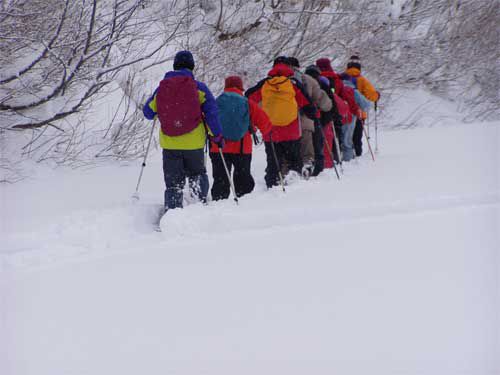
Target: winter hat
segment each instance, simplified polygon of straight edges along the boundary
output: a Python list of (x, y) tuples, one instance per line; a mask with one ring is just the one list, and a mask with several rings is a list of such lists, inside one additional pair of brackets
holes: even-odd
[(311, 65), (306, 68), (305, 73), (317, 79), (321, 74), (321, 70), (315, 65)]
[(333, 68), (332, 68), (330, 59), (326, 58), (321, 58), (317, 60), (316, 59), (316, 64), (318, 67), (322, 72), (327, 71), (332, 71), (333, 73)]
[(184, 50), (185, 51), (180, 51), (175, 55), (174, 62), (173, 66), (174, 70), (179, 70), (183, 68), (188, 68), (186, 69), (193, 70), (194, 68), (194, 59), (192, 54), (190, 51)]
[(288, 64), (293, 67), (300, 68), (300, 65), (298, 59), (294, 57), (288, 57)]
[(228, 76), (225, 80), (225, 88), (236, 88), (242, 91), (244, 90), (243, 88), (243, 84), (242, 79), (238, 76)]
[(273, 65), (274, 66), (278, 64), (282, 64), (289, 65), (289, 62), (287, 57), (285, 56), (279, 56), (274, 60)]
[(361, 68), (360, 59), (358, 55), (352, 55), (349, 60), (347, 66), (347, 68), (349, 68), (353, 67), (358, 69), (361, 70)]

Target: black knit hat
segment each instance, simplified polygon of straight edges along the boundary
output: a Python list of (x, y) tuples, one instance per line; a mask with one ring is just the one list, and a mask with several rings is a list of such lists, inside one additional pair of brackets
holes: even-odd
[(349, 68), (353, 67), (358, 69), (361, 70), (361, 68), (360, 59), (358, 55), (352, 55), (349, 60), (347, 64), (347, 68)]
[(289, 65), (293, 67), (300, 68), (300, 65), (298, 59), (294, 57), (288, 57), (288, 61)]
[(305, 73), (306, 74), (312, 77), (317, 79), (321, 74), (321, 70), (315, 65), (311, 65), (306, 68)]
[(278, 64), (282, 64), (289, 65), (289, 62), (287, 57), (285, 56), (279, 56), (274, 60), (273, 65), (274, 66)]
[(186, 50), (184, 51), (180, 51), (175, 55), (173, 67), (175, 71), (184, 68), (188, 68), (186, 69), (193, 70), (194, 68), (194, 60), (193, 56), (191, 52)]

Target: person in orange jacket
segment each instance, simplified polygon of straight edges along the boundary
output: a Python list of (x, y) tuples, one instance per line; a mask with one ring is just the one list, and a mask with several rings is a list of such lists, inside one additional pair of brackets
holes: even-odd
[[(360, 60), (358, 55), (352, 55), (349, 60), (346, 71), (340, 75), (343, 80), (348, 80), (352, 82), (355, 88), (367, 99), (372, 102), (377, 102), (380, 98), (380, 94), (366, 77), (361, 75), (361, 67)], [(362, 156), (362, 150), (363, 125), (366, 118), (366, 113), (362, 111), (362, 116), (356, 120), (356, 123), (353, 135), (353, 140), (356, 156)]]
[[(236, 195), (240, 197), (253, 191), (255, 182), (251, 174), (252, 147), (252, 137), (257, 129), (266, 137), (272, 129), (271, 121), (265, 112), (254, 102), (248, 99), (243, 95), (244, 91), (242, 79), (238, 76), (230, 76), (225, 79), (224, 93), (216, 99), (225, 140), (225, 144), (222, 150), (229, 172), (234, 168), (233, 178)], [(212, 163), (213, 184), (211, 190), (212, 200), (228, 199), (230, 191), (230, 185), (219, 151), (219, 147), (211, 141), (210, 156)], [(242, 130), (238, 130), (239, 125)]]

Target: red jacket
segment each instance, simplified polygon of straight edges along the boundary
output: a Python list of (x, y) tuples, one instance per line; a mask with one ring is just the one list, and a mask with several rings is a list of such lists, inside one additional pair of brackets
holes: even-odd
[(321, 75), (326, 77), (330, 79), (329, 80), (334, 82), (334, 86), (335, 92), (338, 95), (347, 102), (352, 115), (358, 116), (360, 110), (355, 100), (354, 90), (349, 87), (344, 85), (339, 75), (333, 71), (322, 71)]
[[(272, 130), (271, 133), (273, 142), (293, 141), (301, 138), (301, 129), (298, 117), (288, 125), (284, 126), (272, 126)], [(317, 111), (314, 106), (306, 97), (300, 89), (294, 84), (293, 85), (295, 92), (295, 98), (299, 108), (306, 110), (306, 106), (308, 112), (315, 114)], [(277, 64), (269, 71), (268, 76), (273, 77), (279, 76), (290, 77), (294, 76), (294, 71), (286, 65), (282, 64)], [(262, 100), (262, 96), (261, 92), (262, 84), (266, 81), (261, 81), (260, 87), (249, 89), (249, 100), (254, 102), (259, 104)], [(264, 134), (263, 136), (264, 141), (269, 142), (271, 139), (270, 134)]]
[[(266, 113), (256, 103), (248, 99), (250, 120), (250, 125), (255, 133), (257, 127), (264, 136), (268, 134), (272, 129), (272, 125)], [(243, 136), (242, 140), (236, 141), (232, 141), (226, 140), (225, 145), (223, 149), (223, 153), (242, 154), (251, 154), (253, 146), (252, 137), (250, 132), (248, 132)], [(236, 88), (226, 88), (223, 92), (231, 92), (243, 95), (242, 91)], [(210, 152), (219, 153), (219, 147), (211, 141)]]

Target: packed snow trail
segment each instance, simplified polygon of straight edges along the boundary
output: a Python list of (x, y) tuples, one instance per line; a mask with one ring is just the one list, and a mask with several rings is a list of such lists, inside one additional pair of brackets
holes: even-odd
[(340, 182), (332, 170), (308, 181), (292, 180), (284, 194), (279, 187), (267, 192), (262, 181), (265, 162), (262, 147), (255, 150), (253, 168), (257, 184), (254, 194), (242, 197), (237, 207), (231, 199), (169, 212), (162, 221), (162, 234), (151, 229), (163, 192), (160, 152), (154, 150), (144, 174), (139, 204), (129, 203), (140, 164), (85, 171), (59, 170), (13, 186), (2, 187), (2, 240), (1, 299), (2, 306), (0, 374), (43, 374), (327, 374), (484, 375), (499, 374), (499, 206), (499, 124), (474, 124), (382, 132), (375, 164), (368, 154), (346, 165)]

